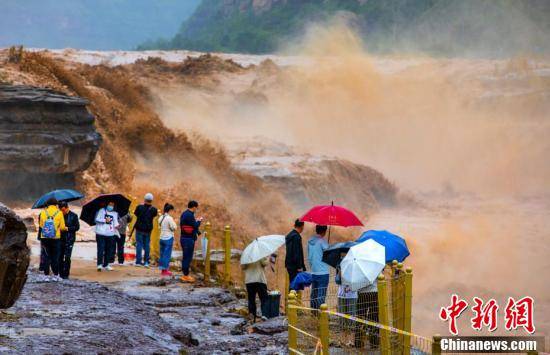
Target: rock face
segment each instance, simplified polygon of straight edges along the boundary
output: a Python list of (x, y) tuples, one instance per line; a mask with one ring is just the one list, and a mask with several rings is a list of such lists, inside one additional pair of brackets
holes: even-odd
[(20, 295), (27, 278), (26, 274), (29, 263), (29, 250), (26, 244), (27, 234), (26, 227), (22, 220), (12, 211), (0, 203), (0, 309), (11, 307)]
[(315, 156), (297, 151), (294, 148), (281, 143), (258, 137), (253, 142), (236, 140), (227, 142), (228, 153), (234, 166), (259, 177), (268, 185), (281, 192), (292, 204), (300, 209), (305, 210), (313, 205), (344, 201), (346, 206), (356, 211), (372, 211), (382, 207), (390, 207), (397, 204), (399, 189), (378, 171), (367, 166), (340, 159), (322, 156)]
[(69, 183), (73, 174), (86, 169), (92, 162), (100, 146), (101, 137), (94, 128), (94, 118), (86, 108), (88, 101), (78, 97), (72, 97), (47, 89), (25, 86), (0, 85), (0, 177), (5, 189), (18, 189), (22, 186), (33, 186), (40, 182), (53, 181), (58, 178)]

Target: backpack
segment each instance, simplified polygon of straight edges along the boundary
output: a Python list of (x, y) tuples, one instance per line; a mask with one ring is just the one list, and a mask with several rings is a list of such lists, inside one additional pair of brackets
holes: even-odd
[(50, 216), (47, 210), (48, 209), (45, 210), (46, 220), (42, 229), (41, 237), (47, 239), (52, 239), (56, 238), (57, 234), (57, 230), (55, 224), (55, 218), (59, 212), (60, 211), (56, 211), (54, 215)]

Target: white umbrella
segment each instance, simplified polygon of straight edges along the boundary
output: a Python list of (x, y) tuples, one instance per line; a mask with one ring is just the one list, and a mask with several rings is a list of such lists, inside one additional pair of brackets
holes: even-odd
[(256, 262), (272, 254), (280, 247), (285, 243), (285, 236), (281, 235), (268, 235), (266, 236), (258, 237), (247, 246), (244, 250), (241, 256), (241, 264), (248, 264)]
[(385, 247), (371, 239), (350, 248), (347, 254), (340, 263), (341, 271), (342, 283), (351, 286), (351, 290), (355, 291), (366, 286), (373, 284), (378, 276), (384, 268), (385, 264)]

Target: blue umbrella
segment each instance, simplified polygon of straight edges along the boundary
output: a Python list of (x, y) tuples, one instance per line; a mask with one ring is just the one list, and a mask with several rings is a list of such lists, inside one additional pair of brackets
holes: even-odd
[(32, 209), (36, 209), (40, 208), (47, 207), (46, 205), (47, 201), (51, 198), (55, 198), (58, 202), (63, 201), (68, 202), (77, 200), (82, 199), (84, 195), (74, 190), (68, 189), (64, 189), (60, 190), (55, 190), (47, 193), (42, 196), (36, 201), (32, 207)]
[(310, 286), (312, 282), (312, 277), (310, 273), (305, 272), (301, 272), (296, 275), (296, 276), (292, 281), (289, 286), (291, 290), (302, 290), (306, 287)]
[(405, 240), (401, 237), (389, 232), (385, 230), (370, 230), (363, 233), (357, 240), (358, 243), (360, 243), (370, 239), (372, 239), (382, 245), (386, 248), (386, 262), (390, 262), (396, 260), (399, 262), (403, 262), (410, 254)]

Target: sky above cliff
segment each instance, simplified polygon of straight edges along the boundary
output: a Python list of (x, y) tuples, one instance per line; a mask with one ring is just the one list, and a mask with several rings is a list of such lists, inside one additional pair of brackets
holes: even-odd
[(98, 50), (117, 49), (132, 49), (144, 41), (156, 39), (160, 37), (169, 37), (175, 34), (184, 20), (192, 14), (200, 0), (24, 0), (0, 0), (0, 48), (20, 44), (28, 47), (49, 48), (73, 48)]

